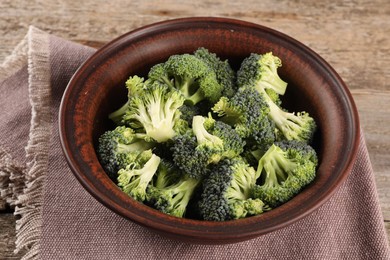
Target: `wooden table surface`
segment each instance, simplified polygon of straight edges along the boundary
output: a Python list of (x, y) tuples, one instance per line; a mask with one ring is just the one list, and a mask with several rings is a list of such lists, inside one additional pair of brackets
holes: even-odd
[[(390, 236), (390, 67), (390, 0), (337, 0), (333, 1), (317, 0), (281, 0), (277, 1), (269, 0), (260, 1), (252, 0), (239, 1), (207, 0), (196, 1), (176, 0), (157, 1), (139, 0), (113, 0), (109, 1), (97, 0), (69, 1), (65, 0), (0, 0), (0, 63), (9, 54), (26, 33), (30, 24), (46, 31), (70, 40), (98, 48), (108, 41), (128, 31), (147, 24), (168, 19), (190, 16), (217, 16), (235, 18), (257, 23), (278, 30), (295, 38), (313, 49), (332, 65), (349, 87), (357, 105), (375, 175), (379, 199), (388, 236)], [(21, 256), (13, 256), (15, 234), (14, 230), (15, 218), (10, 210), (0, 212), (0, 259), (19, 259)]]

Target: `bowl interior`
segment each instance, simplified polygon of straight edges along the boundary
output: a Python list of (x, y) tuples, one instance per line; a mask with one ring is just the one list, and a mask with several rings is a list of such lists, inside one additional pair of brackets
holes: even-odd
[[(171, 237), (199, 243), (226, 243), (244, 240), (284, 227), (307, 215), (327, 200), (347, 176), (356, 153), (359, 136), (359, 124), (355, 105), (347, 88), (334, 70), (320, 57), (308, 48), (290, 37), (265, 27), (241, 21), (219, 18), (189, 18), (167, 21), (147, 26), (124, 35), (108, 44), (99, 50), (81, 66), (69, 83), (63, 98), (60, 110), (60, 135), (65, 155), (74, 174), (88, 191), (98, 200), (106, 206), (122, 216)], [(307, 111), (314, 117), (318, 125), (314, 146), (319, 155), (320, 163), (316, 180), (296, 197), (287, 203), (271, 211), (261, 215), (244, 219), (219, 223), (170, 217), (133, 200), (120, 191), (107, 176), (99, 163), (95, 151), (98, 137), (105, 131), (115, 126), (108, 120), (107, 115), (121, 106), (126, 100), (125, 80), (132, 75), (145, 76), (151, 66), (164, 61), (172, 54), (191, 53), (199, 47), (205, 47), (224, 59), (228, 59), (232, 66), (237, 69), (242, 60), (251, 53), (263, 53), (271, 51), (282, 60), (283, 65), (279, 70), (281, 78), (288, 82), (287, 92), (283, 98), (284, 106), (292, 111)]]

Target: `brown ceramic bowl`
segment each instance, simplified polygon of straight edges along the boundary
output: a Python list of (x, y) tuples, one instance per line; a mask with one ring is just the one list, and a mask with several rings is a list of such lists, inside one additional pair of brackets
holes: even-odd
[[(70, 167), (81, 184), (100, 202), (121, 216), (166, 236), (188, 242), (209, 244), (230, 243), (250, 239), (287, 226), (311, 213), (329, 199), (346, 178), (354, 162), (359, 141), (359, 129), (358, 114), (350, 93), (341, 79), (328, 63), (310, 49), (292, 38), (274, 30), (259, 25), (237, 20), (218, 18), (187, 18), (156, 23), (130, 32), (112, 41), (100, 49), (82, 65), (72, 78), (64, 94), (60, 110), (60, 134), (63, 150)], [(213, 222), (173, 217), (162, 213), (135, 201), (124, 193), (109, 179), (99, 162), (95, 152), (98, 136), (113, 126), (106, 116), (126, 102), (126, 92), (123, 84), (129, 76), (135, 74), (144, 76), (152, 65), (166, 60), (170, 55), (192, 52), (199, 47), (204, 47), (224, 58), (228, 58), (234, 68), (251, 52), (260, 53), (271, 51), (283, 60), (283, 65), (280, 69), (280, 76), (289, 83), (284, 99), (285, 106), (293, 111), (307, 110), (318, 122), (318, 131), (315, 137), (314, 145), (319, 155), (320, 163), (315, 181), (289, 202), (264, 214), (239, 220), (220, 222)]]

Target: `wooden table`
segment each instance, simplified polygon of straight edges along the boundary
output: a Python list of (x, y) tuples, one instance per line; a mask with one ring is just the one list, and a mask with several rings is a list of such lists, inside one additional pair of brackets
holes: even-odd
[[(189, 16), (218, 16), (234, 18), (250, 21), (270, 27), (285, 33), (309, 46), (331, 64), (349, 86), (359, 110), (361, 123), (365, 136), (375, 174), (379, 199), (388, 235), (390, 235), (390, 84), (390, 0), (337, 0), (333, 1), (317, 0), (281, 0), (277, 1), (267, 0), (225, 1), (221, 0), (205, 1), (178, 1), (116, 0), (106, 1), (87, 0), (81, 1), (51, 0), (1, 0), (0, 5), (0, 62), (7, 56), (26, 33), (30, 24), (61, 37), (98, 48), (108, 41), (128, 31), (150, 23), (173, 18)], [(15, 218), (10, 210), (0, 213), (0, 259), (19, 259), (21, 256), (12, 256), (15, 236), (14, 230)]]

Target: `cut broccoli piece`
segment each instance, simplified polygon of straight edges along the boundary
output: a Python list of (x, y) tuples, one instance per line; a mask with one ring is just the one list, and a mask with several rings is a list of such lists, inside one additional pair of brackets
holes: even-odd
[(98, 156), (103, 167), (107, 173), (111, 178), (116, 178), (119, 169), (124, 168), (135, 160), (141, 152), (150, 149), (155, 146), (153, 142), (148, 142), (149, 139), (143, 134), (135, 133), (133, 129), (123, 126), (119, 126), (114, 129), (107, 131), (100, 136), (97, 150)]
[[(149, 186), (148, 191), (148, 200), (151, 205), (155, 208), (162, 212), (173, 216), (180, 217), (184, 217), (187, 207), (188, 203), (193, 195), (196, 188), (200, 182), (200, 179), (195, 179), (190, 177), (186, 175), (179, 176), (179, 174), (171, 173), (167, 172), (166, 174), (164, 173), (158, 175), (156, 186)], [(172, 175), (177, 176), (173, 181)]]
[(274, 123), (277, 130), (276, 140), (298, 140), (310, 143), (316, 129), (316, 124), (313, 118), (306, 112), (291, 113), (279, 107), (281, 101), (279, 98), (279, 94), (284, 94), (286, 89), (287, 84), (278, 77), (277, 69), (281, 64), (280, 59), (270, 53), (262, 55), (256, 54), (252, 54), (244, 60), (237, 74), (237, 79), (239, 87), (253, 88), (262, 96), (269, 108), (269, 112), (268, 116)]
[(204, 179), (203, 184), (201, 198), (199, 202), (199, 210), (202, 217), (205, 220), (220, 221), (243, 218), (247, 216), (260, 214), (269, 209), (260, 199), (253, 199), (251, 196), (251, 191), (255, 184), (256, 179), (255, 178), (256, 172), (253, 168), (248, 166), (242, 159), (236, 158), (223, 160), (214, 166), (210, 175)]
[(127, 95), (127, 99), (126, 103), (122, 105), (119, 109), (109, 114), (109, 118), (113, 121), (118, 125), (124, 124), (123, 123), (122, 119), (124, 115), (125, 115), (129, 108), (129, 103), (131, 98), (138, 95), (140, 93), (145, 89), (144, 80), (145, 79), (137, 76), (132, 76), (127, 80), (125, 84), (128, 92)]
[(315, 150), (304, 142), (294, 141), (283, 141), (281, 142), (277, 142), (271, 146), (267, 152), (263, 155), (259, 162), (257, 170), (257, 180), (258, 184), (254, 187), (252, 193), (253, 197), (258, 198), (274, 208), (288, 201), (301, 191), (304, 187), (313, 181), (316, 175), (316, 168), (318, 164), (318, 160)]
[(193, 178), (199, 179), (208, 174), (209, 170), (207, 167), (209, 159), (207, 153), (196, 152), (196, 148), (198, 144), (196, 138), (190, 131), (185, 134), (174, 137), (173, 142), (171, 149), (172, 155), (172, 159), (175, 165), (182, 171), (186, 173)]
[(177, 133), (181, 133), (187, 130), (188, 125), (184, 120), (180, 119), (180, 112), (179, 108), (183, 105), (184, 99), (180, 93), (165, 86), (157, 83), (150, 83), (147, 89), (145, 89), (143, 93), (131, 99), (129, 103), (129, 109), (123, 117), (123, 121), (128, 125), (138, 131), (145, 132), (147, 136), (160, 143), (172, 139)]
[(268, 52), (267, 54), (261, 55), (253, 53), (248, 57), (244, 59), (242, 63), (240, 68), (237, 73), (237, 82), (239, 87), (246, 86), (254, 86), (257, 88), (267, 89), (271, 89), (280, 95), (284, 95), (285, 91), (286, 91), (287, 83), (280, 78), (278, 74), (277, 70), (282, 64), (280, 59), (272, 54), (272, 52)]
[(206, 118), (202, 116), (193, 116), (192, 131), (191, 131), (184, 135), (175, 138), (171, 149), (173, 161), (180, 169), (194, 178), (200, 178), (209, 173), (208, 165), (218, 163), (221, 159), (228, 158), (232, 158), (238, 156), (243, 150), (245, 143), (234, 130), (231, 126), (219, 121), (217, 121), (210, 117)]
[(215, 53), (211, 53), (208, 49), (202, 47), (198, 49), (193, 53), (196, 57), (204, 61), (215, 73), (218, 81), (223, 87), (222, 96), (229, 97), (233, 96), (237, 89), (236, 82), (236, 74), (232, 68), (227, 60), (222, 61)]
[(120, 169), (118, 172), (118, 186), (128, 195), (136, 200), (141, 202), (145, 201), (146, 197), (146, 190), (149, 184), (152, 180), (159, 166), (161, 159), (157, 155), (153, 154), (151, 150), (147, 150), (141, 154), (141, 158), (139, 158), (131, 164), (127, 165), (125, 169)]
[(238, 156), (243, 150), (245, 143), (239, 136), (235, 130), (230, 126), (220, 121), (217, 121), (210, 117), (196, 116), (193, 119), (192, 128), (194, 133), (196, 137), (197, 143), (196, 152), (204, 154), (208, 154), (208, 163), (216, 163), (220, 160), (224, 158), (232, 158)]
[(182, 54), (180, 55), (173, 55), (164, 63), (156, 65), (151, 69), (148, 75), (149, 79), (156, 81), (163, 82), (171, 87), (173, 87), (181, 92), (185, 99), (186, 104), (190, 105), (194, 105), (203, 100), (207, 100), (213, 103), (217, 101), (222, 95), (223, 86), (218, 83), (217, 77), (214, 71), (210, 69), (208, 65), (202, 60), (190, 54)]
[(268, 115), (270, 110), (264, 98), (253, 88), (241, 87), (234, 96), (229, 99), (227, 97), (223, 97), (216, 103), (212, 109), (220, 118), (224, 122), (234, 127), (241, 138), (245, 139), (246, 143), (252, 146), (260, 147), (266, 150), (275, 140), (275, 126), (272, 120), (269, 119)]

